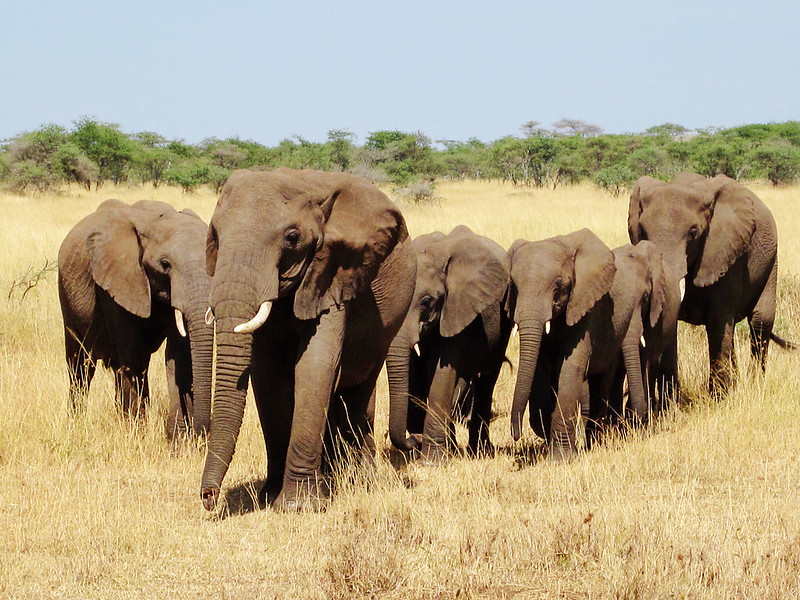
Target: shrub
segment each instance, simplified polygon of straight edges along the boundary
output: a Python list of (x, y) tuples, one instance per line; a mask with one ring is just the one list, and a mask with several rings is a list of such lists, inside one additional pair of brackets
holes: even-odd
[(593, 180), (598, 187), (616, 196), (623, 194), (630, 190), (637, 177), (628, 167), (621, 165), (617, 165), (600, 170), (595, 174)]
[(439, 199), (435, 195), (435, 185), (433, 181), (417, 181), (402, 187), (397, 188), (393, 191), (403, 200), (417, 204), (430, 204), (435, 202)]

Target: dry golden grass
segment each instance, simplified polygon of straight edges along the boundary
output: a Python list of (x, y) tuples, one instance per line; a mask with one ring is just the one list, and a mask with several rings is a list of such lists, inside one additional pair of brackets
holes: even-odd
[[(0, 596), (76, 598), (285, 598), (446, 598), (495, 597), (544, 598), (783, 598), (800, 596), (800, 445), (799, 426), (800, 355), (773, 348), (765, 378), (745, 376), (726, 402), (712, 403), (703, 396), (707, 371), (704, 334), (681, 326), (681, 376), (691, 404), (667, 416), (653, 430), (612, 441), (569, 465), (553, 466), (541, 461), (532, 432), (515, 445), (509, 436), (508, 415), (514, 375), (506, 367), (495, 394), (497, 419), (492, 426), (498, 457), (478, 460), (455, 459), (442, 468), (394, 467), (382, 457), (376, 475), (344, 478), (327, 514), (282, 515), (255, 507), (252, 495), (265, 473), (265, 453), (253, 406), (249, 405), (234, 461), (226, 479), (228, 508), (217, 516), (204, 512), (198, 497), (203, 452), (198, 444), (171, 451), (162, 435), (166, 398), (162, 364), (155, 359), (151, 375), (155, 407), (148, 421), (135, 426), (117, 413), (110, 376), (99, 370), (81, 416), (70, 418), (66, 412), (67, 382), (55, 278), (52, 272), (25, 296), (5, 297), (15, 277), (55, 256), (59, 243), (71, 226), (108, 196), (130, 201), (151, 197), (194, 209), (208, 220), (216, 201), (210, 193), (185, 196), (171, 189), (105, 189), (95, 192), (30, 198), (0, 197), (0, 399)], [(518, 237), (537, 239), (589, 226), (612, 247), (626, 242), (626, 199), (607, 196), (588, 186), (530, 191), (496, 183), (463, 182), (439, 185), (440, 203), (430, 206), (402, 206), (414, 235), (463, 223), (507, 246)], [(800, 242), (791, 235), (800, 225), (796, 205), (799, 189), (753, 188), (775, 213), (781, 238), (778, 332), (800, 342)], [(379, 390), (378, 443), (386, 427), (387, 386), (382, 378)], [(737, 342), (741, 367), (749, 366), (744, 333)], [(508, 356), (516, 363), (514, 342)]]

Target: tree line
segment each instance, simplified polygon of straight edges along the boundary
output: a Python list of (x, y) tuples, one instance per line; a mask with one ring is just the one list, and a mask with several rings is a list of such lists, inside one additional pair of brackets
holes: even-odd
[(521, 134), (487, 142), (472, 138), (465, 141), (433, 140), (421, 133), (386, 130), (371, 132), (361, 146), (348, 129), (330, 130), (324, 142), (313, 142), (296, 135), (270, 147), (251, 140), (209, 138), (195, 145), (168, 139), (154, 132), (124, 133), (118, 125), (83, 116), (70, 129), (53, 123), (0, 142), (0, 185), (14, 192), (53, 190), (73, 182), (90, 189), (123, 182), (178, 186), (188, 193), (204, 185), (219, 191), (233, 169), (286, 167), (355, 172), (377, 183), (389, 183), (419, 199), (429, 193), (437, 179), (500, 179), (518, 185), (541, 187), (590, 181), (613, 193), (623, 193), (643, 174), (666, 180), (687, 169), (708, 176), (724, 174), (736, 179), (766, 178), (775, 186), (800, 180), (800, 122), (794, 121), (691, 132), (679, 125), (668, 123), (634, 134), (604, 134), (599, 127), (574, 119), (560, 119), (549, 130), (533, 120), (522, 125)]

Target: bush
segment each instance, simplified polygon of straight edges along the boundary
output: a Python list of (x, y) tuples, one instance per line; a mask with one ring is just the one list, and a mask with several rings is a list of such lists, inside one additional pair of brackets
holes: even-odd
[(417, 181), (394, 190), (395, 194), (403, 200), (417, 204), (431, 204), (439, 200), (435, 195), (435, 185), (433, 181)]
[(792, 183), (800, 179), (800, 151), (797, 147), (785, 145), (774, 145), (761, 147), (753, 151), (750, 157), (755, 167), (755, 174), (766, 177), (775, 186)]
[(593, 180), (598, 187), (616, 196), (626, 193), (632, 188), (633, 184), (638, 178), (628, 167), (620, 165), (616, 165), (601, 170), (595, 173)]

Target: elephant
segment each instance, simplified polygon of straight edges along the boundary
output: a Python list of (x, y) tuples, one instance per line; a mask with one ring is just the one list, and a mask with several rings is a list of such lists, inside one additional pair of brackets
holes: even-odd
[(735, 377), (734, 326), (746, 317), (749, 324), (751, 353), (763, 373), (765, 369), (769, 339), (786, 344), (772, 333), (775, 314), (777, 275), (777, 230), (771, 212), (751, 191), (727, 176), (719, 175), (711, 179), (692, 173), (681, 173), (668, 183), (644, 176), (637, 181), (631, 192), (628, 217), (628, 231), (632, 243), (650, 239), (658, 246), (681, 286), (682, 296), (679, 318), (694, 325), (704, 325), (707, 333), (710, 363), (709, 390), (713, 396), (725, 395)]
[(232, 459), (241, 425), (249, 376), (268, 455), (267, 477), (258, 499), (286, 511), (323, 509), (328, 495), (324, 467), (336, 466), (335, 446), (342, 441), (356, 449), (365, 463), (375, 459), (372, 429), (375, 385), (390, 344), (399, 329), (412, 299), (416, 265), (403, 215), (384, 193), (362, 178), (348, 174), (281, 168), (270, 171), (235, 170), (224, 186), (210, 224), (207, 245), (207, 272), (212, 275), (211, 310), (216, 321), (217, 355), (214, 403), (201, 488), (202, 505), (210, 511), (217, 505), (224, 476)]
[[(621, 351), (618, 355), (617, 369), (610, 387), (603, 390), (603, 398), (596, 404), (592, 398), (592, 408), (596, 411), (590, 421), (592, 425), (610, 421), (615, 423), (621, 418), (632, 417), (634, 424), (642, 424), (661, 412), (678, 395), (677, 348), (677, 326), (680, 297), (678, 282), (671, 274), (669, 264), (665, 263), (658, 247), (650, 241), (642, 241), (635, 246), (630, 244), (614, 249), (616, 272), (610, 295), (615, 302), (615, 313), (620, 299), (636, 301), (623, 343), (632, 352), (627, 356)], [(629, 398), (627, 410), (623, 410), (623, 382), (627, 375), (629, 384)], [(639, 369), (634, 363), (636, 341), (641, 341)]]
[(166, 339), (166, 366), (170, 403), (167, 421), (167, 437), (172, 440), (180, 432), (205, 433), (209, 427), (212, 383), (213, 329), (204, 322), (212, 280), (205, 271), (205, 245), (207, 226), (200, 217), (188, 209), (179, 212), (165, 202), (141, 201), (131, 205), (113, 199), (104, 201), (95, 211), (76, 224), (62, 242), (58, 255), (58, 290), (64, 324), (66, 357), (70, 384), (70, 408), (77, 411), (82, 396), (87, 393), (98, 359), (114, 371), (117, 396), (126, 415), (143, 415), (149, 402), (148, 368), (151, 356)]
[[(417, 237), (411, 244), (418, 265), (413, 299), (400, 331), (391, 344), (386, 360), (390, 399), (389, 433), (393, 445), (402, 451), (421, 447), (422, 456), (430, 463), (441, 459), (446, 451), (448, 439), (454, 445), (452, 413), (454, 407), (469, 401), (470, 406), (458, 406), (463, 410), (472, 409), (469, 424), (469, 449), (473, 454), (493, 452), (487, 428), (491, 419), (492, 394), (504, 360), (512, 323), (505, 307), (505, 298), (510, 280), (510, 260), (506, 250), (490, 239), (476, 234), (465, 226), (458, 226), (448, 235), (436, 232)], [(411, 399), (427, 403), (427, 411)], [(424, 434), (406, 437), (407, 430), (413, 434)]]
[(645, 325), (654, 326), (661, 319), (665, 290), (662, 277), (652, 272), (642, 258), (647, 249), (636, 251), (624, 248), (613, 252), (589, 229), (584, 230), (535, 242), (517, 240), (510, 249), (512, 282), (508, 299), (520, 334), (520, 356), (511, 414), (512, 438), (519, 440), (525, 407), (530, 407), (530, 423), (536, 434), (548, 441), (550, 460), (558, 462), (572, 458), (577, 452), (578, 413), (587, 424), (587, 444), (592, 442), (593, 421), (603, 418), (621, 355), (629, 383), (632, 409), (640, 419), (644, 419), (646, 402), (642, 376), (640, 344)]

